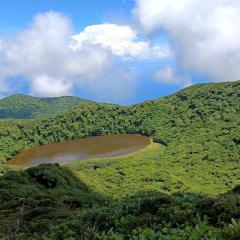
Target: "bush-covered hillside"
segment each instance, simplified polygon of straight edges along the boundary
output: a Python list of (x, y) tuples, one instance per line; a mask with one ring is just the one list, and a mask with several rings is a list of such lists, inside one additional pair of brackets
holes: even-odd
[(197, 85), (183, 90), (176, 94), (163, 98), (128, 107), (90, 103), (82, 104), (78, 107), (55, 117), (46, 118), (41, 120), (27, 121), (1, 121), (0, 132), (0, 160), (9, 159), (19, 151), (30, 146), (71, 139), (88, 136), (122, 133), (138, 133), (154, 137), (153, 140), (166, 146), (170, 156), (183, 158), (190, 161), (197, 159), (209, 161), (239, 161), (240, 139), (240, 82)]
[[(188, 240), (192, 239), (197, 240), (207, 239), (216, 240), (238, 240), (240, 236), (240, 201), (239, 186), (219, 196), (210, 196), (197, 192), (181, 191), (167, 194), (157, 190), (139, 190), (138, 194), (132, 194), (129, 190), (129, 195), (116, 200), (95, 191), (98, 190), (88, 186), (78, 177), (66, 168), (55, 165), (41, 165), (37, 167), (31, 168), (24, 171), (10, 171), (0, 178), (0, 238), (4, 240), (16, 239), (23, 240), (31, 239), (56, 240), (64, 239), (79, 240), (133, 240), (137, 239), (146, 240)], [(111, 181), (117, 181), (117, 176), (112, 176)], [(129, 187), (122, 184), (122, 188)]]
[(38, 98), (30, 96), (20, 94), (16, 94), (9, 97), (0, 100), (0, 119), (32, 119), (47, 116), (51, 116), (68, 110), (78, 105), (83, 102), (88, 102), (90, 101), (76, 97), (72, 97), (68, 96), (64, 97), (48, 98)]
[(110, 159), (102, 159), (71, 163), (66, 166), (49, 165), (32, 168), (25, 171), (5, 171), (0, 180), (0, 238), (5, 239), (159, 239), (167, 240), (202, 239), (236, 240), (240, 238), (240, 197), (240, 81), (226, 83), (195, 85), (167, 97), (127, 107), (91, 103), (81, 105), (74, 109), (51, 118), (27, 121), (1, 121), (0, 132), (0, 156), (3, 163), (23, 149), (36, 145), (88, 136), (123, 133), (137, 133), (152, 136), (156, 143), (136, 154)]

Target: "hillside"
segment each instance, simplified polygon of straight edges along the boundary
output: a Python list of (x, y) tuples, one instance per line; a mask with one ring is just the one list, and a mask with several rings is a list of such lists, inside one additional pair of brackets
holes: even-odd
[(68, 96), (51, 98), (38, 98), (26, 95), (20, 94), (16, 94), (9, 97), (4, 98), (0, 100), (0, 119), (31, 119), (55, 115), (75, 107), (81, 103), (91, 102), (90, 101), (75, 97)]
[(123, 133), (138, 133), (153, 137), (154, 143), (142, 151), (132, 155), (109, 159), (97, 159), (84, 162), (75, 162), (65, 166), (49, 165), (32, 168), (25, 171), (6, 171), (0, 179), (0, 218), (4, 219), (1, 231), (4, 237), (16, 230), (16, 218), (20, 219), (21, 225), (16, 233), (24, 239), (33, 239), (37, 235), (39, 239), (90, 239), (221, 239), (240, 239), (240, 225), (240, 161), (240, 81), (223, 83), (195, 85), (170, 96), (127, 107), (91, 103), (81, 105), (71, 110), (53, 117), (28, 121), (2, 121), (0, 128), (0, 156), (3, 163), (23, 149), (36, 145), (88, 136)]
[[(240, 107), (240, 82), (238, 82), (196, 85), (185, 89), (176, 94), (166, 97), (128, 107), (93, 103), (80, 105), (74, 109), (53, 117), (29, 121), (2, 121), (0, 129), (1, 144), (0, 147), (2, 159), (8, 159), (21, 150), (29, 146), (38, 145), (70, 139), (74, 139), (80, 137), (122, 133), (138, 133), (153, 137), (155, 141), (167, 146), (170, 150), (173, 143), (177, 149), (183, 144), (188, 146), (178, 150), (185, 156), (191, 157), (191, 151), (195, 157), (197, 153), (203, 155), (200, 157), (210, 159), (217, 158), (216, 153), (220, 155), (218, 160), (224, 160), (225, 153), (227, 160), (237, 160), (239, 147)], [(211, 152), (208, 148), (214, 148), (219, 150)], [(190, 148), (199, 148), (197, 152)]]

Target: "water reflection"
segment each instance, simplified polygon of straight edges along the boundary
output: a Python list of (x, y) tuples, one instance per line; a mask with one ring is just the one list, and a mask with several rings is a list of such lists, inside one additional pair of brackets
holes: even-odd
[(149, 144), (150, 140), (149, 138), (144, 136), (133, 134), (125, 134), (121, 135), (111, 135), (105, 136), (91, 137), (75, 140), (68, 141), (57, 143), (49, 144), (41, 146), (34, 147), (30, 149), (22, 151), (7, 163), (11, 165), (28, 166), (35, 166), (42, 163), (63, 163), (70, 162), (75, 160), (79, 160), (98, 157), (111, 157), (129, 153), (136, 151), (139, 149), (144, 147)]

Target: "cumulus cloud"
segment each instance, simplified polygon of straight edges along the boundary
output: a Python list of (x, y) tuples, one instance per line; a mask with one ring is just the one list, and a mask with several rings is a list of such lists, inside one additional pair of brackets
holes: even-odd
[(138, 36), (139, 34), (128, 25), (121, 25), (105, 23), (106, 24), (93, 25), (86, 27), (80, 34), (73, 36), (72, 48), (77, 49), (81, 48), (85, 44), (98, 45), (102, 47), (111, 51), (113, 55), (122, 57), (127, 58), (138, 58), (142, 59), (153, 58), (166, 58), (171, 57), (172, 53), (168, 45), (153, 45), (148, 41), (140, 41)]
[(43, 75), (41, 76), (37, 76), (32, 79), (32, 92), (39, 96), (45, 97), (46, 96), (50, 97), (66, 95), (70, 95), (72, 87), (72, 83), (69, 81), (63, 80), (65, 79), (51, 77), (47, 75)]
[(179, 85), (183, 87), (186, 87), (192, 85), (191, 79), (189, 77), (179, 74), (177, 74), (175, 70), (170, 66), (166, 66), (162, 68), (157, 70), (154, 75), (154, 77), (155, 81), (169, 85)]
[(170, 0), (135, 0), (137, 5), (134, 11), (135, 15), (141, 23), (145, 32), (149, 34), (158, 32), (159, 30), (163, 30), (167, 32), (174, 49), (178, 63), (184, 68), (193, 70), (202, 74), (205, 74), (215, 81), (230, 80), (235, 80), (240, 78), (240, 25), (239, 17), (240, 7), (240, 2), (236, 0)]
[[(26, 29), (18, 33), (10, 39), (0, 38), (0, 79), (2, 90), (7, 88), (9, 78), (19, 76), (24, 78), (28, 81), (30, 88), (32, 94), (40, 96), (57, 96), (70, 94), (75, 86), (90, 88), (95, 92), (102, 91), (106, 94), (109, 92), (118, 96), (118, 92), (125, 90), (118, 87), (109, 89), (109, 86), (114, 86), (113, 82), (118, 82), (120, 77), (125, 86), (131, 85), (131, 72), (120, 67), (114, 65), (113, 57), (111, 51), (100, 46), (87, 43), (82, 44), (78, 49), (73, 50), (70, 44), (73, 35), (71, 23), (68, 18), (61, 14), (53, 12), (39, 14), (34, 17), (32, 24)], [(96, 87), (99, 85), (103, 87), (100, 88)], [(117, 72), (117, 75), (113, 75)]]

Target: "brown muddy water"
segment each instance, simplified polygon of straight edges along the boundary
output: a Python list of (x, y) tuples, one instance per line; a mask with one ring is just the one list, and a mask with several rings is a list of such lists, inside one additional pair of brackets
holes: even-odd
[(150, 138), (143, 136), (135, 134), (124, 134), (122, 135), (109, 135), (105, 136), (89, 137), (76, 140), (73, 140), (50, 144), (34, 147), (23, 151), (17, 155), (7, 162), (7, 164), (27, 167), (34, 166), (45, 163), (66, 163), (71, 162), (75, 160), (82, 160), (91, 158), (113, 157), (134, 152), (146, 146), (150, 143)]

